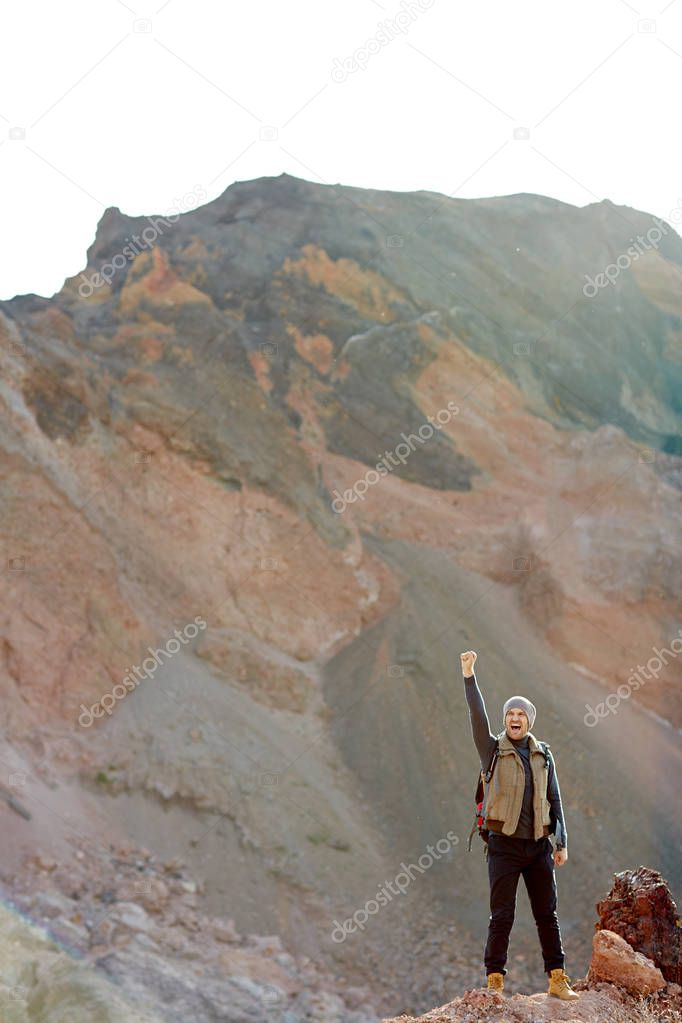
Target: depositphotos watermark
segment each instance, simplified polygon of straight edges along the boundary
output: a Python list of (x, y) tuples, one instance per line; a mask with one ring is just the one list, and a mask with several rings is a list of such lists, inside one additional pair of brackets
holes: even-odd
[(657, 217), (653, 217), (654, 225), (643, 235), (636, 236), (636, 244), (634, 239), (629, 240), (634, 243), (629, 246), (626, 252), (622, 253), (600, 273), (593, 278), (585, 274), (586, 282), (582, 290), (586, 298), (593, 298), (599, 290), (615, 283), (621, 272), (626, 270), (646, 252), (657, 248), (658, 244), (670, 229), (669, 225)]
[(162, 235), (164, 230), (176, 223), (181, 214), (195, 208), (198, 201), (208, 196), (202, 185), (194, 185), (194, 191), (186, 193), (179, 199), (173, 199), (174, 204), (164, 216), (146, 217), (149, 224), (140, 233), (125, 239), (125, 243), (119, 252), (114, 255), (110, 261), (102, 265), (99, 271), (91, 274), (89, 278), (84, 274), (79, 275), (83, 279), (77, 290), (82, 299), (88, 299), (97, 288), (110, 284), (117, 271), (124, 267), (145, 249), (152, 248), (158, 237)]
[(363, 931), (370, 916), (375, 915), (382, 906), (386, 906), (395, 895), (404, 895), (414, 877), (414, 873), (423, 874), (438, 860), (449, 852), (452, 847), (458, 844), (459, 839), (452, 831), (448, 831), (445, 838), (439, 839), (435, 846), (427, 845), (427, 851), (420, 856), (417, 863), (401, 864), (401, 869), (393, 880), (385, 882), (377, 892), (376, 897), (367, 901), (364, 906), (343, 922), (333, 921), (334, 926), (331, 933), (332, 940), (336, 943), (342, 943), (348, 935), (358, 930)]
[(348, 505), (364, 499), (368, 488), (390, 473), (400, 464), (404, 466), (409, 456), (415, 450), (414, 441), (422, 445), (433, 437), (436, 430), (442, 429), (459, 411), (459, 407), (451, 400), (445, 409), (440, 409), (435, 416), (427, 416), (427, 422), (422, 424), (415, 434), (400, 433), (402, 440), (391, 452), (385, 451), (373, 470), (369, 469), (361, 479), (356, 481), (350, 489), (346, 489), (342, 496), (336, 488), (333, 492), (335, 496), (331, 504), (332, 510), (338, 514), (343, 513)]
[(143, 679), (151, 678), (162, 662), (158, 656), (164, 652), (169, 659), (189, 641), (197, 636), (200, 630), (206, 629), (208, 623), (200, 616), (196, 616), (193, 623), (188, 623), (183, 630), (174, 629), (174, 638), (169, 639), (164, 647), (157, 649), (147, 648), (151, 655), (143, 660), (141, 668), (133, 666), (124, 677), (123, 682), (117, 684), (96, 703), (89, 708), (85, 704), (81, 704), (81, 712), (77, 723), (84, 728), (91, 727), (95, 718), (101, 718), (105, 713), (110, 716), (117, 701), (123, 699), (127, 694), (135, 689)]
[(667, 666), (668, 661), (660, 659), (663, 654), (668, 654), (672, 658), (676, 657), (682, 650), (682, 627), (677, 632), (681, 638), (674, 637), (670, 643), (670, 648), (666, 647), (659, 649), (654, 646), (653, 651), (654, 656), (647, 661), (646, 666), (638, 665), (636, 671), (632, 671), (627, 682), (618, 686), (615, 692), (609, 694), (604, 701), (597, 704), (595, 708), (586, 703), (587, 712), (584, 717), (584, 724), (589, 727), (593, 727), (597, 725), (600, 719), (605, 717), (610, 713), (615, 714), (622, 700), (628, 699), (633, 692), (641, 688), (646, 682), (657, 678), (663, 667)]
[(406, 33), (419, 14), (431, 8), (436, 0), (401, 0), (401, 10), (392, 18), (384, 19), (378, 23), (379, 30), (361, 46), (354, 50), (352, 54), (342, 59), (335, 58), (331, 78), (336, 83), (343, 83), (353, 73), (358, 70), (365, 70), (369, 59), (377, 53), (385, 46), (395, 39), (397, 34)]

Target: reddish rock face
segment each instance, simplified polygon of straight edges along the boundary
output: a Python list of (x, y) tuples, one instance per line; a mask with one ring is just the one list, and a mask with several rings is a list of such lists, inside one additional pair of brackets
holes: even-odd
[(682, 964), (680, 958), (680, 938), (681, 924), (676, 905), (666, 882), (657, 871), (641, 866), (635, 870), (626, 870), (615, 875), (615, 883), (606, 898), (596, 905), (600, 920), (595, 929), (612, 931), (624, 938), (633, 948), (653, 961), (668, 982), (682, 983)]

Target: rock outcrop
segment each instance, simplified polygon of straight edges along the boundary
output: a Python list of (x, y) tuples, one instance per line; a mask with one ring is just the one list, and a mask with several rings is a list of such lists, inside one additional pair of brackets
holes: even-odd
[(634, 949), (652, 961), (668, 982), (682, 984), (682, 922), (668, 885), (659, 872), (640, 865), (636, 870), (621, 871), (615, 875), (614, 884), (607, 896), (596, 905), (599, 920), (596, 926), (598, 931), (604, 929), (619, 935)]

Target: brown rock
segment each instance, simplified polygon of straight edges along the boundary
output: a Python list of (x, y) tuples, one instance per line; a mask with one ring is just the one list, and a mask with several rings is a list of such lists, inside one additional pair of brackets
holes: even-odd
[(650, 959), (661, 971), (667, 982), (682, 983), (682, 964), (680, 960), (680, 920), (676, 905), (666, 882), (658, 872), (649, 868), (641, 866), (634, 870), (626, 870), (615, 875), (615, 882), (607, 897), (596, 905), (599, 916), (598, 930), (606, 929), (620, 935), (634, 949)]
[(51, 872), (55, 870), (58, 864), (54, 859), (39, 854), (34, 857), (33, 861), (40, 871)]
[(224, 943), (236, 943), (240, 941), (240, 936), (237, 931), (233, 919), (223, 920), (218, 919), (213, 921), (211, 929), (212, 934), (215, 940)]
[(665, 983), (662, 973), (650, 959), (635, 950), (619, 935), (611, 931), (601, 929), (595, 934), (593, 940), (593, 953), (587, 979), (592, 983), (602, 981), (612, 983), (627, 990), (630, 994), (645, 996), (664, 987)]

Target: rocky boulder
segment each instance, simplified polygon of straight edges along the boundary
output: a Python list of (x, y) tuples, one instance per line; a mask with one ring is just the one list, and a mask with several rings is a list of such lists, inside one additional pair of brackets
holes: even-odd
[(605, 981), (624, 988), (632, 994), (648, 995), (664, 987), (665, 981), (661, 972), (650, 959), (633, 949), (631, 945), (616, 933), (609, 930), (598, 930), (593, 939), (593, 953), (588, 978), (592, 982)]
[(610, 931), (621, 937), (635, 950), (650, 959), (660, 971), (667, 982), (682, 984), (682, 964), (680, 958), (680, 934), (682, 923), (668, 885), (659, 872), (641, 865), (637, 869), (623, 871), (614, 875), (615, 879), (613, 887), (604, 900), (600, 901), (596, 907), (600, 918), (595, 929)]

